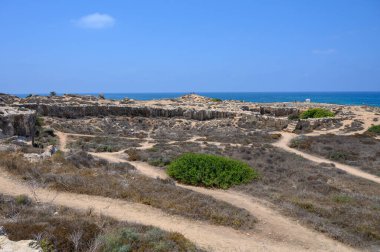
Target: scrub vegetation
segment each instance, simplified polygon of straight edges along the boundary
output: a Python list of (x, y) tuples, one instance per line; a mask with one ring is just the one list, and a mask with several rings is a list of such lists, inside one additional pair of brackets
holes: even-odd
[(187, 153), (182, 155), (172, 162), (168, 167), (167, 172), (170, 176), (183, 183), (194, 185), (200, 185), (208, 187), (216, 187), (226, 189), (232, 186), (250, 182), (255, 178), (257, 178), (257, 174), (253, 169), (243, 162), (220, 156), (197, 153)]
[(309, 109), (301, 113), (300, 116), (301, 119), (316, 118), (333, 117), (335, 116), (335, 114), (329, 110), (321, 108), (311, 108), (313, 109)]

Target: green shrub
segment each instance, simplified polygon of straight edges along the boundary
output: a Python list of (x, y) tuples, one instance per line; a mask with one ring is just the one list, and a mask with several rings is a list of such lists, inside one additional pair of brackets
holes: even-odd
[(37, 128), (38, 127), (42, 127), (44, 124), (44, 119), (41, 117), (37, 117), (36, 120), (35, 124)]
[(185, 153), (172, 162), (168, 167), (167, 171), (168, 175), (184, 183), (194, 185), (200, 185), (208, 187), (217, 187), (226, 189), (233, 185), (236, 185), (249, 182), (255, 178), (257, 178), (257, 173), (245, 163), (225, 157), (206, 154), (192, 153)]
[(211, 98), (211, 101), (214, 102), (222, 102), (222, 99), (218, 98)]
[(314, 109), (309, 109), (301, 113), (300, 116), (301, 119), (316, 118), (330, 117), (334, 117), (335, 115), (334, 113), (326, 109), (320, 108), (312, 108)]
[(368, 132), (375, 133), (376, 134), (380, 134), (380, 125), (375, 125), (371, 126), (368, 130)]

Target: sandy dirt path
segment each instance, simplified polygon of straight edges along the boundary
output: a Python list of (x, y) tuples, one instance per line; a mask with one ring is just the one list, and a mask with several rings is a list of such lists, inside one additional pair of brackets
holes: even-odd
[(280, 148), (288, 152), (294, 153), (303, 157), (304, 158), (317, 163), (331, 163), (335, 165), (335, 168), (342, 170), (346, 172), (355, 176), (359, 177), (372, 181), (376, 183), (380, 183), (380, 177), (367, 173), (363, 171), (359, 170), (359, 168), (354, 167), (340, 163), (336, 162), (320, 157), (303, 152), (293, 148), (290, 148), (289, 145), (290, 141), (297, 136), (296, 134), (292, 133), (285, 132), (281, 132), (282, 137), (281, 137), (279, 141), (273, 144), (273, 146)]
[[(280, 247), (286, 251), (292, 247), (297, 251), (302, 251), (310, 249), (312, 251), (318, 251), (322, 250), (327, 251), (343, 251), (352, 249), (342, 244), (327, 237), (322, 234), (307, 228), (288, 218), (283, 216), (271, 208), (269, 203), (264, 201), (239, 192), (230, 190), (215, 190), (185, 185), (176, 183), (178, 186), (204, 194), (247, 210), (259, 220), (253, 232), (255, 237), (260, 241), (266, 244), (281, 244)], [(107, 160), (111, 162), (127, 162), (135, 166), (138, 171), (147, 176), (154, 178), (159, 178), (164, 179), (168, 177), (164, 170), (160, 168), (152, 166), (144, 162), (131, 161), (127, 161), (116, 153), (90, 153), (93, 155)], [(273, 250), (268, 247), (269, 251)]]
[[(67, 145), (68, 139), (67, 141), (68, 136), (87, 137), (91, 137), (95, 138), (100, 136), (84, 134), (70, 133), (66, 133), (55, 130), (55, 133), (60, 140), (60, 144), (59, 145), (61, 150), (63, 151), (67, 151)], [(146, 140), (140, 143), (139, 142), (140, 147), (136, 147), (136, 149), (148, 149), (153, 147), (156, 143), (153, 139), (149, 137), (144, 139)], [(141, 140), (140, 138), (126, 137), (112, 136), (112, 138), (122, 139), (129, 140)], [(124, 151), (124, 150), (117, 152), (120, 153)]]

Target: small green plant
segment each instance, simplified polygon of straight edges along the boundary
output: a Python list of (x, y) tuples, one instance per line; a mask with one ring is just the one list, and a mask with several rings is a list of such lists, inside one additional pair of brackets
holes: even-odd
[(336, 160), (347, 160), (348, 158), (348, 157), (347, 153), (339, 151), (332, 151), (329, 155), (329, 159)]
[(309, 109), (301, 113), (300, 116), (301, 119), (316, 118), (333, 117), (336, 115), (332, 112), (326, 109), (320, 108), (312, 108), (314, 109)]
[(38, 127), (42, 127), (44, 124), (44, 119), (41, 117), (37, 117), (36, 120), (35, 125)]
[(333, 200), (337, 203), (348, 203), (352, 201), (353, 200), (350, 196), (346, 195), (335, 195), (333, 198)]
[(49, 96), (54, 97), (52, 96), (57, 96), (57, 93), (55, 91), (51, 91), (49, 95)]
[(211, 101), (214, 102), (222, 102), (222, 99), (218, 98), (211, 98)]
[(168, 167), (167, 171), (168, 175), (183, 183), (194, 185), (200, 185), (208, 187), (216, 187), (226, 189), (234, 185), (250, 182), (258, 176), (256, 172), (249, 166), (245, 163), (240, 161), (220, 156), (196, 153), (185, 153), (172, 162)]
[(368, 132), (376, 134), (380, 134), (380, 125), (374, 125), (370, 127), (369, 126)]
[(29, 198), (25, 195), (20, 195), (16, 197), (15, 200), (16, 204), (21, 205), (29, 205), (31, 202)]

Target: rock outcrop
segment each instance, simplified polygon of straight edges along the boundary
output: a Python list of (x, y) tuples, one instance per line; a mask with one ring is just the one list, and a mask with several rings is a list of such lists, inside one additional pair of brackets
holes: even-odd
[(8, 105), (13, 103), (20, 100), (19, 99), (17, 96), (15, 96), (7, 94), (0, 93), (0, 105)]
[(0, 137), (7, 137), (16, 135), (21, 136), (32, 137), (34, 133), (34, 130), (36, 118), (36, 112), (32, 110), (24, 109), (26, 108), (6, 107), (0, 107)]
[(76, 105), (56, 104), (22, 104), (23, 107), (37, 111), (38, 114), (42, 116), (47, 116), (76, 119), (77, 118), (82, 118), (88, 116), (94, 117), (113, 116), (131, 116), (154, 117), (183, 117), (188, 119), (201, 120), (205, 120), (226, 118), (230, 118), (234, 117), (236, 113), (232, 112), (213, 110), (207, 110), (203, 109), (197, 110), (189, 108), (179, 107), (165, 107), (143, 106), (113, 105), (91, 104)]
[[(325, 107), (332, 110), (335, 109), (342, 110), (341, 106), (328, 104), (300, 103), (295, 102), (277, 103), (253, 103), (237, 101), (216, 101), (213, 99), (193, 94), (189, 94), (176, 99), (162, 99), (158, 100), (142, 101), (126, 99), (120, 101), (105, 99), (101, 97), (91, 96), (72, 95), (54, 96), (32, 96), (22, 99), (7, 95), (0, 96), (5, 101), (9, 102), (13, 101), (12, 106), (21, 108), (25, 108), (36, 111), (38, 115), (43, 116), (55, 117), (73, 119), (88, 117), (124, 116), (133, 117), (158, 117), (173, 118), (175, 117), (202, 121), (207, 120), (218, 119), (237, 118), (238, 124), (244, 127), (261, 128), (270, 128), (276, 130), (280, 130), (288, 128), (288, 131), (309, 131), (320, 128), (332, 128), (339, 124), (341, 118), (339, 117), (314, 120), (301, 120), (296, 123), (288, 119), (289, 116), (295, 116), (300, 114), (300, 112), (310, 107)], [(26, 130), (15, 130), (15, 134), (28, 134), (26, 127), (19, 127)], [(3, 125), (2, 128), (7, 128), (8, 134), (12, 134), (11, 128)], [(288, 123), (292, 123), (290, 127)]]

